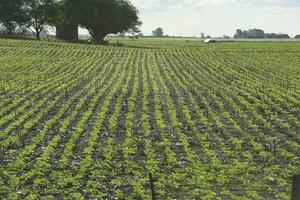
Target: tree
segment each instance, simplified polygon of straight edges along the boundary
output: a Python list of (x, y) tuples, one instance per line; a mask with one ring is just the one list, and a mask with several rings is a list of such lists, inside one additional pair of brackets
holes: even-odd
[(54, 12), (49, 17), (50, 23), (54, 25), (56, 28), (56, 37), (64, 40), (73, 41), (77, 41), (78, 39), (78, 25), (74, 19), (72, 17), (68, 11), (69, 11), (66, 5), (65, 1), (59, 1), (54, 3)]
[(259, 29), (251, 29), (242, 31), (241, 29), (237, 29), (236, 34), (235, 33), (234, 38), (265, 38), (265, 34), (263, 30)]
[(287, 34), (278, 34), (278, 37), (276, 38), (288, 39), (291, 37)]
[(300, 39), (300, 34), (298, 35), (297, 36), (296, 34), (295, 39)]
[(271, 33), (266, 33), (265, 36), (265, 38), (276, 39), (276, 38), (281, 39), (287, 39), (291, 37), (287, 34), (283, 34), (279, 33), (281, 34)]
[(105, 43), (104, 39), (106, 35), (111, 34), (116, 34), (122, 32), (139, 32), (138, 28), (141, 24), (138, 15), (138, 10), (127, 0), (66, 0), (66, 4), (71, 15), (73, 19), (75, 19), (78, 24), (87, 29), (94, 40), (95, 44)]
[(265, 33), (263, 30), (259, 29), (253, 29), (245, 30), (237, 29), (236, 34), (235, 33), (234, 38), (276, 38), (287, 39), (291, 37), (287, 34), (285, 34), (279, 33), (280, 34), (272, 33)]
[(152, 31), (153, 38), (154, 37), (158, 37), (159, 38), (163, 37), (164, 31), (163, 33), (163, 29), (159, 27), (160, 28), (155, 29), (157, 30)]
[(266, 36), (266, 38), (271, 38), (269, 39), (276, 38), (277, 38), (277, 34), (273, 33), (268, 33), (264, 36)]
[(68, 12), (65, 1), (55, 1), (52, 6), (53, 13), (52, 11), (49, 16), (49, 14), (48, 13), (49, 22), (52, 24), (58, 25), (62, 25), (71, 23), (72, 18)]
[(24, 10), (24, 0), (1, 0), (0, 3), (0, 23), (2, 23), (4, 27), (5, 27), (8, 34), (12, 34), (15, 30), (17, 26), (22, 26), (25, 22), (27, 20), (26, 17)]
[(200, 33), (201, 37), (201, 38), (205, 38), (205, 34), (202, 32)]
[(235, 33), (234, 38), (244, 38), (245, 37), (244, 33), (241, 29), (237, 29), (236, 34)]
[(247, 38), (265, 38), (265, 34), (263, 30), (259, 29), (248, 29), (250, 30), (246, 31)]
[(51, 25), (51, 19), (54, 14), (55, 16), (55, 0), (26, 0), (26, 12), (29, 19), (26, 24), (27, 28), (31, 30), (35, 35), (38, 40), (40, 39), (40, 35), (42, 31), (46, 28), (47, 25)]

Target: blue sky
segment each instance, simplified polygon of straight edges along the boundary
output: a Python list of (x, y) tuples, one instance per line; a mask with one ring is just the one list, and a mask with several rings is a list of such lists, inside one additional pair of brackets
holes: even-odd
[(293, 36), (300, 33), (300, 0), (130, 0), (140, 10), (140, 17), (143, 22), (141, 29), (144, 34), (149, 35), (156, 27), (162, 27), (165, 33), (171, 35), (194, 36), (200, 36), (200, 33), (203, 32), (212, 36), (218, 36), (227, 35), (232, 36), (237, 28), (245, 29), (254, 28), (259, 28), (263, 29), (267, 32), (283, 33), (287, 33)]

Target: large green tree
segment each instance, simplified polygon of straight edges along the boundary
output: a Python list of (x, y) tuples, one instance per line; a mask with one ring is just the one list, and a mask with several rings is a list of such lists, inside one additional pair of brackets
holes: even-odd
[(51, 22), (56, 28), (56, 37), (61, 39), (70, 41), (74, 41), (78, 40), (78, 23), (74, 20), (70, 14), (68, 9), (66, 6), (65, 1), (59, 1), (55, 3), (55, 12), (53, 16), (51, 16)]
[(70, 11), (66, 5), (66, 1), (64, 0), (56, 0), (52, 6), (53, 10), (49, 15), (49, 22), (54, 25), (60, 25), (73, 24), (77, 22), (72, 18)]
[(129, 1), (125, 0), (66, 0), (68, 11), (77, 22), (81, 26), (87, 29), (93, 38), (95, 43), (104, 43), (104, 39), (106, 35), (111, 34), (116, 34), (122, 32), (137, 32), (138, 28), (141, 24), (138, 15), (138, 11)]
[(12, 34), (17, 26), (22, 26), (27, 20), (27, 18), (25, 12), (24, 5), (25, 1), (23, 0), (0, 0), (0, 23), (5, 27), (8, 34)]

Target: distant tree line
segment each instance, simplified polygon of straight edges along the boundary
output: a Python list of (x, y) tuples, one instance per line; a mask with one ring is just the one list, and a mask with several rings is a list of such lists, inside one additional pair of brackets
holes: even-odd
[(164, 36), (164, 32), (162, 28), (160, 27), (152, 31), (152, 36), (158, 38), (162, 38)]
[(287, 34), (265, 33), (263, 30), (259, 29), (253, 29), (245, 30), (237, 29), (236, 34), (235, 33), (234, 38), (289, 38), (291, 37)]
[(160, 27), (156, 28), (156, 29), (152, 31), (152, 35), (147, 37), (162, 38), (184, 38), (181, 36), (171, 36), (167, 34), (164, 34), (164, 30)]
[(40, 39), (40, 34), (48, 28), (46, 27), (57, 26), (61, 27), (75, 24), (87, 29), (96, 43), (104, 43), (104, 37), (109, 34), (115, 34), (125, 32), (136, 33), (140, 31), (138, 27), (142, 24), (138, 16), (138, 10), (127, 0), (0, 0), (0, 25), (2, 32), (8, 35), (19, 34), (30, 31), (34, 34), (37, 39)]

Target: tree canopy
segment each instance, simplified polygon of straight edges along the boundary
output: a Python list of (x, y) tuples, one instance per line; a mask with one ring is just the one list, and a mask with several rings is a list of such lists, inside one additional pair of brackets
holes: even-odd
[(265, 34), (263, 30), (257, 29), (252, 29), (241, 31), (243, 30), (239, 29), (235, 32), (237, 33), (233, 36), (236, 38), (265, 38)]
[(28, 18), (26, 25), (31, 31), (35, 33), (37, 39), (40, 39), (40, 34), (46, 27), (46, 26), (51, 24), (51, 19), (55, 13), (55, 8), (54, 6), (56, 1), (54, 0), (26, 0), (26, 11)]
[(56, 0), (56, 1), (53, 5), (54, 12), (52, 12), (50, 16), (49, 15), (51, 24), (56, 25), (54, 26), (60, 25), (58, 26), (74, 24), (78, 24), (74, 18), (72, 17), (69, 9), (67, 6), (67, 2), (63, 0)]
[(96, 43), (104, 43), (104, 39), (106, 35), (111, 34), (116, 34), (122, 32), (137, 32), (139, 31), (138, 27), (142, 24), (138, 16), (138, 11), (129, 1), (125, 0), (66, 0), (66, 6), (73, 19), (81, 26), (87, 29), (93, 38)]
[(155, 29), (157, 30), (152, 31), (153, 38), (154, 37), (158, 37), (159, 38), (163, 37), (164, 31), (163, 33), (163, 29), (159, 27), (160, 28)]
[(10, 35), (14, 30), (16, 26), (24, 26), (35, 34), (36, 38), (39, 39), (42, 31), (48, 26), (52, 26), (79, 25), (82, 27), (87, 29), (96, 43), (103, 43), (106, 35), (127, 32), (138, 33), (141, 22), (138, 16), (138, 10), (127, 0), (0, 0), (0, 24), (5, 27)]
[(50, 19), (52, 14), (53, 16), (55, 9), (53, 6), (56, 1), (54, 0), (0, 0), (0, 21), (5, 27), (8, 33), (11, 34), (15, 31), (16, 27), (25, 27), (30, 30), (34, 33), (37, 39), (41, 38), (40, 37), (40, 33), (44, 30), (47, 25), (50, 25)]
[(259, 29), (253, 29), (245, 30), (237, 29), (236, 34), (235, 33), (234, 38), (289, 38), (291, 37), (287, 34), (265, 33), (263, 30)]
[(23, 0), (1, 0), (0, 3), (0, 22), (6, 29), (8, 33), (8, 34), (12, 34), (17, 26), (22, 26), (27, 20), (26, 14), (24, 8), (25, 1)]

